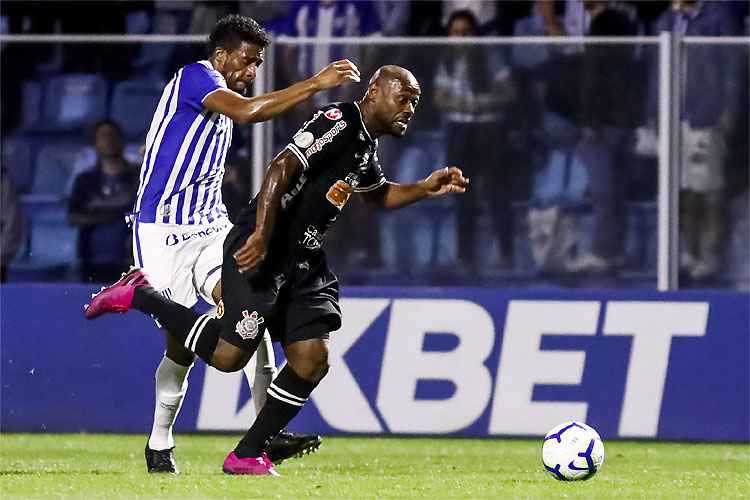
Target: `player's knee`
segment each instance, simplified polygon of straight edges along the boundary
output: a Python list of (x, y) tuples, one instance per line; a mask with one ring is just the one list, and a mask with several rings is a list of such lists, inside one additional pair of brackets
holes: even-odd
[(294, 361), (292, 368), (297, 372), (300, 377), (314, 382), (318, 382), (323, 379), (329, 370), (328, 355), (328, 344), (323, 340), (320, 339), (306, 342), (307, 345), (294, 357)]
[(211, 360), (211, 366), (222, 372), (235, 372), (241, 370), (247, 363), (250, 356), (244, 351), (228, 343), (218, 344), (213, 354)]
[(235, 372), (243, 369), (246, 363), (243, 359), (236, 357), (220, 357), (214, 356), (212, 359), (211, 365), (216, 369), (222, 372), (229, 373)]
[(328, 362), (328, 350), (327, 345), (324, 345), (324, 348), (315, 351), (311, 360), (313, 368), (314, 374), (313, 378), (318, 381), (322, 379), (328, 373), (330, 366)]

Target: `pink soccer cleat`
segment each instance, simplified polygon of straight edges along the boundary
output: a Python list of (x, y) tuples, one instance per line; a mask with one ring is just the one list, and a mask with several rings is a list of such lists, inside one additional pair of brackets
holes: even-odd
[(128, 272), (123, 274), (120, 280), (109, 286), (102, 288), (100, 292), (92, 295), (91, 303), (84, 306), (86, 319), (94, 319), (106, 313), (110, 312), (123, 313), (128, 311), (131, 307), (135, 289), (142, 286), (150, 286), (142, 270), (138, 268), (131, 268)]
[(223, 472), (227, 474), (242, 475), (263, 475), (280, 476), (264, 451), (261, 456), (256, 457), (238, 458), (233, 450), (226, 458), (223, 465)]

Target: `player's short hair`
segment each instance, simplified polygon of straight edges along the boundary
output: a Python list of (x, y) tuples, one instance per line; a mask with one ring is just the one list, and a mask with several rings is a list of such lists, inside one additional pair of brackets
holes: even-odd
[(237, 49), (243, 41), (257, 45), (264, 49), (270, 42), (270, 38), (268, 32), (253, 19), (249, 17), (236, 14), (229, 14), (220, 19), (209, 36), (207, 47), (210, 56), (217, 47), (221, 47), (229, 51)]

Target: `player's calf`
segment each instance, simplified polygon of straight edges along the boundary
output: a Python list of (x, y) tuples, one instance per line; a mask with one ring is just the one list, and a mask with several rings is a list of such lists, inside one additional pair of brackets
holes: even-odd
[(287, 363), (268, 388), (266, 403), (250, 429), (238, 444), (234, 451), (237, 457), (242, 458), (259, 457), (268, 446), (271, 439), (275, 436), (294, 418), (304, 405), (312, 392), (328, 371), (327, 324), (321, 323), (304, 326), (309, 339), (293, 342), (284, 346)]

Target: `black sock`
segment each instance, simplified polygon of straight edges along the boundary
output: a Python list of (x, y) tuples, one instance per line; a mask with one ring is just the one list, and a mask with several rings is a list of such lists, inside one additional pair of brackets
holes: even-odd
[(270, 440), (278, 434), (298, 413), (317, 384), (301, 378), (287, 364), (271, 384), (268, 389), (266, 403), (250, 429), (235, 448), (235, 453), (239, 458), (256, 457), (260, 455)]
[(135, 291), (132, 304), (135, 308), (156, 318), (172, 337), (183, 343), (187, 349), (196, 354), (209, 364), (217, 343), (221, 329), (219, 321), (208, 315), (200, 315), (191, 309), (183, 306), (166, 298), (151, 287), (137, 287)]

